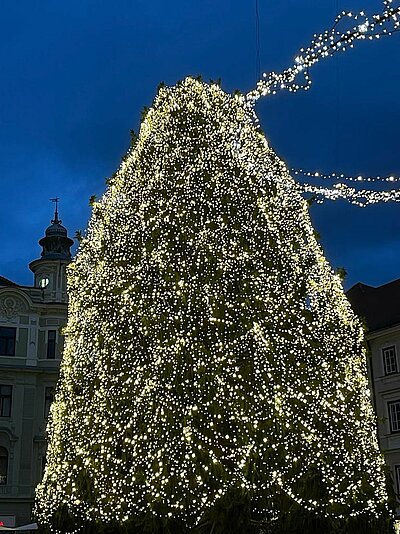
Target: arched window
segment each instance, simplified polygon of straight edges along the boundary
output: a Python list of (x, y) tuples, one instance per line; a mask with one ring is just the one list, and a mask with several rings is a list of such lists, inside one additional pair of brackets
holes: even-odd
[(2, 447), (0, 447), (0, 485), (6, 485), (7, 483), (8, 460), (8, 452), (6, 448)]

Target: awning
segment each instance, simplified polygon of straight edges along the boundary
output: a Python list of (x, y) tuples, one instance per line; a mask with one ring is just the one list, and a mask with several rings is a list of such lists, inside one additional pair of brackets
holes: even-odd
[(17, 527), (10, 527), (0, 526), (0, 531), (8, 531), (12, 532), (19, 531), (26, 531), (37, 530), (38, 528), (37, 523), (32, 523), (30, 524), (29, 524)]

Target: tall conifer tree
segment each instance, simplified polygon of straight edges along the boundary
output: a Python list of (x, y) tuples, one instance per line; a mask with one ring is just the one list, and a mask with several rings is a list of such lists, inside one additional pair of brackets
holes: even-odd
[(173, 88), (162, 87), (142, 122), (139, 135), (101, 200), (94, 203), (90, 226), (68, 275), (70, 305), (61, 375), (50, 418), (48, 459), (44, 479), (37, 491), (36, 514), (41, 525), (55, 532), (101, 532), (101, 524), (110, 532), (219, 532), (383, 533), (391, 531), (383, 460), (378, 450), (375, 423), (367, 382), (366, 353), (363, 329), (345, 297), (339, 277), (333, 273), (316, 239), (306, 204), (296, 184), (259, 129), (256, 116), (244, 97), (224, 93), (219, 86), (188, 78)]

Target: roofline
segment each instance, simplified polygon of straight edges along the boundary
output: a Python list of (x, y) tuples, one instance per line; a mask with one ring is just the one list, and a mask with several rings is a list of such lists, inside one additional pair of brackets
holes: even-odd
[[(15, 283), (17, 282), (14, 282), (7, 278), (1, 275), (0, 276), (0, 281), (3, 280), (8, 284), (10, 284), (10, 286), (19, 287), (19, 284)], [(8, 286), (3, 286), (6, 287)]]
[(395, 333), (400, 332), (400, 323), (395, 323), (394, 325), (390, 325), (374, 330), (369, 330), (366, 335), (367, 339), (370, 340), (385, 336), (386, 335), (390, 335)]
[(399, 282), (400, 284), (400, 278), (395, 278), (397, 279), (394, 279), (381, 285), (375, 286), (369, 285), (359, 281), (348, 289), (346, 292), (347, 293), (353, 289), (358, 286), (360, 286), (372, 289), (380, 289), (392, 284), (396, 282)]
[(346, 294), (350, 291), (357, 287), (365, 287), (373, 289), (376, 287), (368, 285), (363, 283), (364, 282), (358, 282), (345, 291)]

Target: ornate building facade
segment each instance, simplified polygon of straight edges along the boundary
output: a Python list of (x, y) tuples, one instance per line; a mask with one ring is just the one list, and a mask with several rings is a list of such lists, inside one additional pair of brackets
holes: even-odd
[(399, 279), (378, 287), (374, 287), (359, 283), (354, 286), (348, 291), (347, 295), (356, 314), (363, 319), (368, 330), (367, 337), (370, 350), (369, 372), (373, 401), (378, 420), (378, 433), (381, 450), (384, 454), (391, 472), (394, 490), (400, 504), (400, 305), (400, 279)]
[(60, 357), (62, 352), (63, 338), (60, 330), (67, 321), (66, 267), (71, 260), (70, 249), (73, 243), (58, 217), (58, 212), (56, 207), (55, 216), (39, 243), (42, 248), (41, 257), (28, 265), (34, 276), (34, 286), (22, 286), (0, 276), (0, 523), (12, 527), (30, 522), (35, 487), (41, 478), (45, 462), (46, 448), (45, 432), (47, 419), (55, 385), (58, 377)]

